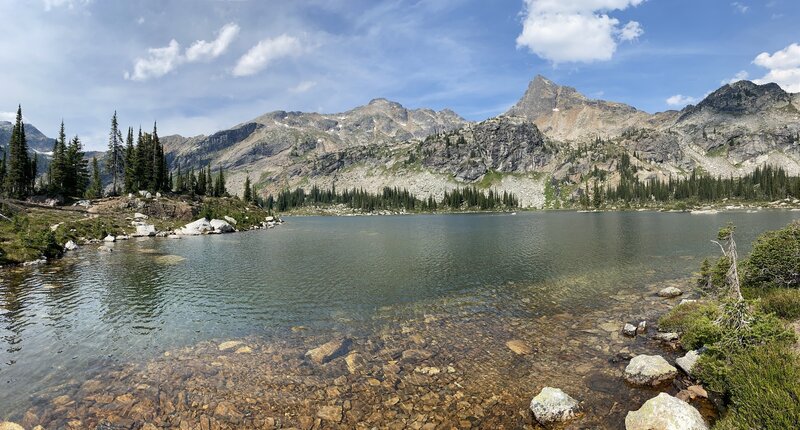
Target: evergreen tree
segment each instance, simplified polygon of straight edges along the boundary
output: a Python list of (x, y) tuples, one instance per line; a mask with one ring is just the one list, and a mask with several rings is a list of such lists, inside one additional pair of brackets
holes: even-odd
[(74, 197), (84, 196), (87, 187), (88, 177), (88, 169), (87, 160), (85, 160), (81, 142), (76, 135), (70, 142), (66, 150), (65, 163), (65, 174), (63, 184), (63, 188), (65, 196)]
[(124, 174), (124, 162), (125, 154), (123, 146), (123, 138), (118, 126), (117, 112), (115, 111), (112, 117), (111, 125), (111, 129), (109, 133), (109, 139), (108, 150), (106, 154), (106, 169), (112, 178), (112, 184), (111, 195), (117, 195), (118, 189), (118, 178)]
[(58, 136), (54, 144), (53, 153), (53, 157), (50, 164), (49, 182), (50, 184), (50, 193), (55, 194), (64, 194), (64, 187), (65, 177), (68, 173), (66, 155), (67, 157), (67, 144), (63, 119), (60, 126), (60, 127)]
[(7, 163), (5, 150), (3, 148), (2, 153), (2, 160), (0, 163), (0, 185), (5, 183), (6, 169), (6, 163)]
[(246, 202), (251, 202), (253, 198), (253, 197), (250, 180), (249, 178), (249, 174), (248, 174), (245, 179), (243, 195), (243, 200)]
[(207, 189), (207, 179), (205, 169), (200, 168), (200, 173), (197, 178), (197, 182), (196, 193), (199, 195), (206, 195)]
[(21, 106), (19, 106), (9, 142), (9, 154), (6, 171), (4, 184), (7, 197), (22, 199), (29, 195), (31, 180), (31, 163), (29, 159), (27, 144), (22, 117)]
[(124, 161), (125, 169), (125, 193), (132, 193), (137, 191), (138, 180), (137, 175), (137, 162), (136, 149), (134, 145), (133, 128), (129, 127), (127, 132)]
[(100, 171), (97, 159), (93, 156), (92, 163), (92, 179), (90, 187), (86, 190), (86, 197), (91, 199), (98, 198), (102, 198), (102, 185), (100, 175)]
[(214, 196), (221, 197), (227, 194), (225, 179), (223, 170), (220, 166), (219, 169), (217, 179), (214, 184)]
[(184, 178), (181, 172), (181, 168), (179, 164), (178, 167), (176, 177), (176, 181), (174, 186), (177, 193), (184, 193), (185, 191)]

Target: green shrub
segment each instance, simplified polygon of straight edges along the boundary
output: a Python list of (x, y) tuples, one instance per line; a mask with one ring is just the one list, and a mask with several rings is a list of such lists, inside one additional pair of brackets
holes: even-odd
[(744, 286), (752, 288), (800, 288), (800, 222), (795, 221), (783, 229), (767, 232), (761, 235), (755, 242), (751, 253), (742, 268), (742, 282)]
[(760, 310), (765, 313), (773, 313), (781, 318), (789, 320), (795, 320), (800, 318), (800, 290), (796, 289), (776, 289), (770, 291), (762, 296), (759, 305)]
[(660, 330), (673, 331), (681, 333), (681, 342), (684, 347), (688, 349), (695, 349), (715, 342), (721, 338), (721, 328), (714, 322), (720, 316), (720, 310), (717, 305), (710, 303), (691, 302), (682, 304), (675, 307), (659, 319), (658, 325)]
[(767, 344), (745, 350), (732, 356), (727, 379), (727, 389), (729, 401), (729, 414), (714, 427), (720, 429), (759, 429), (772, 430), (796, 428), (800, 421), (800, 360), (797, 355), (786, 347), (773, 344)]
[(787, 348), (796, 341), (796, 335), (783, 322), (772, 314), (755, 313), (746, 326), (737, 330), (720, 331), (720, 336), (714, 344), (709, 344), (708, 348), (698, 362), (698, 376), (711, 390), (726, 395), (730, 394), (733, 363), (734, 358), (756, 348), (764, 346), (771, 348)]

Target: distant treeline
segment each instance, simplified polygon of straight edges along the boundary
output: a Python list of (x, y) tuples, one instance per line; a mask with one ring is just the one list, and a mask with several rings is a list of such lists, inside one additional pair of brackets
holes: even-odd
[(625, 153), (620, 160), (620, 183), (615, 187), (601, 188), (595, 180), (590, 197), (588, 180), (581, 196), (581, 205), (599, 207), (604, 204), (690, 201), (710, 203), (726, 199), (744, 201), (772, 201), (787, 198), (800, 198), (800, 177), (790, 176), (783, 168), (768, 166), (758, 167), (752, 173), (739, 177), (715, 177), (695, 170), (686, 178), (670, 178), (664, 182), (654, 178), (641, 182), (635, 175), (635, 168), (630, 163), (629, 157)]
[(323, 190), (314, 185), (308, 193), (300, 187), (292, 191), (288, 190), (280, 192), (275, 199), (271, 194), (267, 200), (266, 205), (270, 210), (274, 209), (280, 212), (299, 207), (339, 204), (366, 212), (381, 210), (434, 211), (441, 209), (462, 210), (485, 210), (515, 208), (519, 205), (518, 199), (511, 193), (506, 192), (500, 193), (493, 190), (485, 192), (473, 187), (459, 188), (446, 193), (440, 202), (430, 196), (426, 199), (420, 199), (407, 190), (396, 187), (385, 187), (381, 193), (371, 193), (361, 189), (351, 189), (339, 192), (334, 188)]

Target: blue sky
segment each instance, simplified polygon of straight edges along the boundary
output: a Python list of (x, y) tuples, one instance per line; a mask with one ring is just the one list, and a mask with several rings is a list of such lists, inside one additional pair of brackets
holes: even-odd
[(91, 149), (104, 147), (111, 115), (117, 109), (122, 124), (149, 128), (158, 119), (160, 134), (206, 135), (273, 110), (340, 112), (368, 102), (371, 98), (386, 97), (410, 107), (451, 108), (469, 120), (480, 120), (502, 113), (518, 99), (536, 73), (562, 84), (573, 86), (590, 97), (624, 102), (649, 112), (683, 107), (719, 87), (723, 81), (745, 77), (759, 82), (776, 81), (788, 91), (800, 92), (800, 2), (793, 0), (740, 1), (696, 0), (412, 0), (202, 1), (0, 0), (0, 16), (8, 17), (0, 28), (0, 119), (7, 119), (20, 102), (27, 120), (52, 137), (63, 117), (69, 134), (79, 134)]

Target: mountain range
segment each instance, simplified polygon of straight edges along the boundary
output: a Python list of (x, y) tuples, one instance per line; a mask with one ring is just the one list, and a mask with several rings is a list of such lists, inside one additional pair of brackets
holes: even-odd
[[(208, 136), (185, 137), (176, 135), (162, 137), (171, 169), (209, 166), (226, 168), (229, 190), (240, 193), (246, 176), (266, 195), (287, 188), (312, 186), (346, 188), (356, 187), (378, 192), (384, 186), (405, 187), (420, 197), (439, 197), (452, 188), (471, 184), (515, 193), (523, 206), (551, 206), (575, 198), (575, 193), (602, 170), (603, 185), (614, 186), (619, 180), (618, 165), (621, 154), (629, 154), (640, 180), (684, 176), (697, 169), (716, 176), (739, 176), (765, 164), (781, 167), (794, 175), (800, 175), (800, 94), (787, 93), (776, 84), (758, 85), (748, 80), (727, 84), (705, 97), (701, 102), (680, 109), (651, 114), (622, 103), (590, 99), (571, 87), (561, 86), (540, 75), (534, 78), (519, 101), (503, 114), (480, 122), (469, 122), (450, 110), (408, 109), (395, 102), (380, 98), (343, 113), (331, 114), (274, 111)], [(53, 141), (27, 128), (31, 148), (43, 152), (49, 151)], [(3, 133), (8, 123), (0, 123), (0, 145), (9, 138)]]

